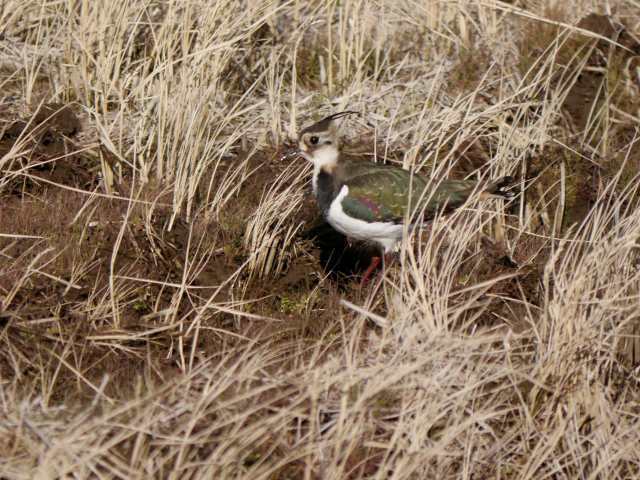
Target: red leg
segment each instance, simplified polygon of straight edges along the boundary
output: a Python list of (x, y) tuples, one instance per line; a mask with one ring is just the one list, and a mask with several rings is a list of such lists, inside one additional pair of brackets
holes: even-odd
[(384, 260), (383, 267), (385, 268), (389, 266), (393, 261), (396, 257), (396, 253), (395, 255), (393, 252), (388, 252), (384, 254)]
[(377, 269), (381, 262), (381, 256), (373, 256), (371, 259), (371, 263), (364, 273), (359, 286), (363, 287), (367, 285), (373, 272)]

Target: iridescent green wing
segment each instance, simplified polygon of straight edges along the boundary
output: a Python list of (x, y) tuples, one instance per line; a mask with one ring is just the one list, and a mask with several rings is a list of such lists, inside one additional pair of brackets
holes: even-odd
[(396, 167), (365, 163), (348, 164), (344, 174), (343, 183), (349, 187), (349, 195), (342, 200), (342, 207), (347, 215), (369, 222), (377, 221), (402, 223), (408, 207), (411, 212), (424, 211), (424, 218), (431, 218), (439, 211), (449, 211), (462, 205), (473, 191), (476, 185), (476, 181), (456, 180), (447, 180), (432, 184), (435, 190), (431, 192), (424, 192), (429, 185), (424, 177)]
[(429, 200), (428, 208), (426, 209), (427, 213), (433, 215), (439, 210), (445, 212), (450, 211), (463, 205), (474, 191), (478, 182), (474, 180), (445, 180), (435, 184), (435, 190)]
[(399, 168), (381, 165), (364, 163), (351, 165), (346, 169), (343, 184), (349, 188), (349, 193), (342, 201), (342, 208), (347, 215), (369, 222), (390, 222), (401, 223), (404, 219), (407, 208), (414, 208), (426, 186), (425, 180), (419, 176)]

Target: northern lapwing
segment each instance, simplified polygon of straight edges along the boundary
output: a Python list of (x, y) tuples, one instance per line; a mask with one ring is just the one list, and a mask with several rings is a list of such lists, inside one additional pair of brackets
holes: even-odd
[[(431, 219), (438, 213), (446, 213), (461, 206), (476, 192), (481, 199), (514, 197), (514, 193), (506, 190), (513, 182), (512, 177), (506, 176), (481, 185), (476, 180), (446, 180), (433, 184), (426, 178), (395, 166), (347, 159), (341, 153), (336, 122), (339, 118), (358, 113), (351, 111), (344, 111), (329, 116), (302, 130), (299, 135), (296, 153), (313, 163), (312, 189), (318, 205), (327, 222), (336, 230), (350, 238), (374, 243), (380, 246), (386, 259), (393, 252), (396, 245), (402, 238), (404, 230), (404, 222), (408, 220), (415, 226)], [(365, 285), (382, 260), (380, 256), (374, 256), (363, 276), (361, 284)]]

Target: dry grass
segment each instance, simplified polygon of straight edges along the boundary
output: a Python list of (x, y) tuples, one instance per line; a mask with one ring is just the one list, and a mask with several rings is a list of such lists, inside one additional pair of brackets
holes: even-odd
[[(639, 237), (640, 18), (637, 0), (588, 1), (442, 2), (348, 0), (344, 1), (99, 1), (8, 0), (0, 3), (0, 372), (0, 478), (248, 478), (252, 479), (469, 478), (634, 478), (640, 476), (640, 274)], [(308, 191), (309, 168), (299, 159), (282, 159), (282, 146), (305, 123), (342, 108), (362, 111), (362, 117), (345, 121), (343, 130), (349, 154), (393, 162), (434, 178), (515, 176), (520, 181), (515, 202), (474, 203), (408, 236), (396, 262), (369, 288), (360, 290), (351, 274), (361, 270), (367, 255), (321, 225)]]

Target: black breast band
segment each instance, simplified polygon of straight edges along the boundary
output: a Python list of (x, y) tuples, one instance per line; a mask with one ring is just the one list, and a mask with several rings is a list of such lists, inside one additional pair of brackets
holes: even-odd
[(333, 200), (337, 194), (335, 187), (333, 175), (327, 172), (323, 169), (321, 169), (316, 180), (316, 198), (320, 209), (323, 215), (326, 216)]

